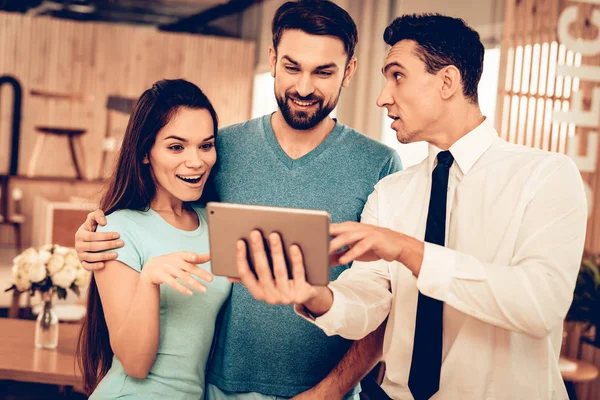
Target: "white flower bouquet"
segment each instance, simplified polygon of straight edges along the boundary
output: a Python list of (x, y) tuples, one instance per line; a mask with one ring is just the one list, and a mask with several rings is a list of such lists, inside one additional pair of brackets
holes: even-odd
[(68, 288), (79, 296), (81, 289), (87, 287), (91, 278), (91, 273), (83, 268), (74, 249), (53, 244), (42, 246), (37, 250), (33, 248), (28, 249), (13, 259), (12, 276), (14, 284), (4, 291), (14, 290), (20, 292), (31, 291), (32, 296), (36, 291), (44, 293), (52, 290), (56, 292), (59, 299), (66, 299)]

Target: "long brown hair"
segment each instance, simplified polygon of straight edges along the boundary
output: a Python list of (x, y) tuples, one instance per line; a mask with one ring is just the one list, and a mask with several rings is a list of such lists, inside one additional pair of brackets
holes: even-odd
[[(107, 215), (120, 209), (147, 210), (156, 192), (156, 187), (147, 165), (142, 164), (143, 159), (150, 151), (158, 133), (181, 108), (208, 110), (212, 117), (215, 137), (217, 137), (218, 123), (217, 115), (210, 101), (196, 85), (181, 79), (178, 80), (160, 80), (142, 94), (132, 112), (126, 130), (115, 170), (108, 183), (99, 206)], [(88, 290), (87, 313), (80, 332), (76, 353), (78, 363), (84, 379), (84, 390), (88, 393), (92, 392), (111, 367), (114, 353), (111, 348), (109, 334), (96, 282), (93, 276)], [(209, 179), (199, 202), (203, 203), (216, 198), (213, 181)]]

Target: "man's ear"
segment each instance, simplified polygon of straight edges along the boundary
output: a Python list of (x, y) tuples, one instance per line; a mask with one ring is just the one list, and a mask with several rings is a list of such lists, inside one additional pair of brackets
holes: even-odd
[(349, 84), (357, 69), (357, 61), (356, 57), (352, 57), (349, 61), (345, 69), (344, 76), (342, 83), (342, 87), (346, 88)]
[(277, 59), (277, 54), (275, 48), (271, 45), (268, 50), (268, 57), (270, 68), (271, 76), (275, 78), (275, 71)]
[(460, 71), (454, 65), (450, 65), (443, 68), (439, 72), (442, 82), (441, 95), (444, 100), (448, 99), (452, 97), (457, 91), (461, 90), (462, 82)]

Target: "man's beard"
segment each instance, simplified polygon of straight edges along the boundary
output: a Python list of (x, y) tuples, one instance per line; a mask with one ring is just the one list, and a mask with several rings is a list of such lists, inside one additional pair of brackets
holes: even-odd
[[(323, 105), (323, 99), (313, 94), (304, 98), (295, 93), (291, 97), (289, 92), (286, 92), (284, 96), (279, 96), (275, 90), (275, 96), (280, 110), (287, 124), (295, 130), (308, 130), (313, 128), (326, 118), (335, 108), (337, 105), (342, 88), (340, 87), (337, 96), (328, 103)], [(293, 101), (292, 98), (304, 102), (316, 102), (317, 110), (315, 111), (293, 111), (288, 104), (288, 100)]]

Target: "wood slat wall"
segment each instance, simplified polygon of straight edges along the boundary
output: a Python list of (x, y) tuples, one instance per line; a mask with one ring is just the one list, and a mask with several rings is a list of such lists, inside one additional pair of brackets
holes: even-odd
[[(44, 124), (85, 128), (88, 132), (83, 136), (84, 176), (89, 179), (96, 179), (107, 175), (112, 168), (101, 169), (101, 154), (106, 128), (106, 98), (110, 94), (136, 98), (155, 81), (165, 78), (185, 78), (199, 85), (207, 94), (218, 112), (221, 127), (250, 118), (252, 89), (254, 70), (254, 43), (235, 39), (159, 32), (151, 28), (99, 23), (84, 23), (0, 12), (0, 75), (9, 74), (17, 77), (23, 87), (23, 112), (19, 166), (19, 175), (26, 174), (36, 136), (34, 129), (35, 124)], [(43, 151), (35, 171), (35, 175), (75, 177), (65, 138), (48, 138), (44, 144)], [(12, 94), (5, 85), (0, 93), (0, 174), (8, 171), (8, 164)], [(93, 103), (77, 103), (64, 100), (51, 100), (30, 96), (31, 89), (94, 96)], [(121, 135), (128, 119), (110, 114), (117, 121), (114, 131)]]
[[(600, 156), (600, 147), (588, 149), (589, 134), (600, 126), (600, 118), (595, 128), (583, 127), (558, 120), (556, 112), (573, 110), (573, 93), (579, 91), (583, 93), (583, 111), (589, 111), (591, 102), (592, 90), (598, 83), (584, 81), (573, 76), (560, 76), (557, 72), (557, 65), (581, 65), (600, 66), (600, 55), (586, 56), (575, 52), (559, 40), (557, 26), (561, 14), (567, 7), (578, 6), (578, 18), (568, 28), (571, 36), (587, 40), (596, 40), (600, 27), (592, 23), (592, 12), (600, 10), (600, 0), (567, 1), (563, 0), (507, 0), (506, 5), (500, 76), (496, 117), (497, 129), (503, 138), (511, 142), (551, 151), (582, 156), (591, 151)], [(586, 251), (600, 253), (600, 157), (596, 157), (595, 165), (582, 171), (582, 176), (593, 196), (592, 211), (588, 222)], [(586, 360), (593, 363), (600, 368), (600, 350), (588, 345), (580, 346), (581, 325), (569, 323), (566, 326), (567, 342), (562, 351), (565, 355)], [(600, 395), (600, 378), (593, 382), (576, 384), (579, 400), (596, 400)], [(574, 148), (576, 138), (580, 148)]]

